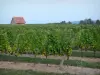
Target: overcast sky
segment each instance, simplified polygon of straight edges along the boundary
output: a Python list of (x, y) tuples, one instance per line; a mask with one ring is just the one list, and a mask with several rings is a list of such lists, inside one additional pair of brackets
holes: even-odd
[(13, 16), (20, 16), (24, 17), (27, 23), (46, 23), (55, 22), (59, 22), (63, 20), (68, 21), (76, 21), (81, 20), (87, 18), (92, 18), (93, 20), (100, 19), (100, 0), (0, 0), (0, 21), (1, 25), (3, 23), (10, 23), (11, 20)]

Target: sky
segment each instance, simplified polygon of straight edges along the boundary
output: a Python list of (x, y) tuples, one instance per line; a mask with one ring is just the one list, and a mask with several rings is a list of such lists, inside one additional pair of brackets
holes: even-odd
[(60, 22), (64, 20), (67, 21), (77, 21), (82, 20), (88, 18), (90, 18), (94, 20), (99, 19), (100, 19), (100, 0), (0, 0), (0, 24), (9, 24), (11, 21), (12, 17), (17, 16), (25, 17), (24, 18), (27, 24), (46, 23)]

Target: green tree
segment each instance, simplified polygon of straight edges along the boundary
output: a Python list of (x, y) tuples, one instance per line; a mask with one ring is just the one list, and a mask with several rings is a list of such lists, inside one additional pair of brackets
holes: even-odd
[(80, 20), (80, 23), (78, 24), (84, 24), (84, 20)]
[(99, 25), (100, 25), (100, 20), (96, 20), (96, 24)]
[(66, 23), (68, 24), (73, 24), (70, 22), (70, 21)]
[(93, 19), (88, 18), (90, 19), (81, 20), (80, 23), (81, 24), (93, 24), (95, 23), (91, 20)]
[(59, 22), (62, 24), (66, 24), (66, 21), (61, 21), (63, 22)]
[(93, 19), (87, 19), (87, 24), (93, 24), (95, 23), (91, 20)]

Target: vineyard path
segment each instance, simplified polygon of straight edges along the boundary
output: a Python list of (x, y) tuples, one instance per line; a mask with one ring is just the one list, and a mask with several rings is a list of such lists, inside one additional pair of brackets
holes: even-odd
[(81, 75), (95, 75), (100, 74), (100, 69), (96, 69), (88, 68), (80, 67), (68, 66), (64, 66), (62, 71), (59, 66), (60, 65), (50, 65), (50, 63), (48, 67), (46, 64), (35, 64), (35, 65), (34, 67), (34, 63), (27, 63), (15, 62), (1, 61), (0, 62), (0, 68), (5, 69), (9, 69), (22, 70), (30, 70), (42, 72), (45, 72), (52, 73), (50, 72), (55, 73), (67, 73)]

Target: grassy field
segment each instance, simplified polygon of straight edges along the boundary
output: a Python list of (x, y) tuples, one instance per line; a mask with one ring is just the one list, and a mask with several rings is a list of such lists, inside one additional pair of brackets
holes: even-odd
[[(87, 57), (92, 58), (94, 57), (94, 55), (93, 51), (83, 51), (83, 57)], [(81, 57), (81, 51), (77, 50), (73, 50), (71, 57), (72, 56)], [(95, 55), (95, 58), (100, 58), (100, 51), (97, 51)]]
[(30, 70), (25, 70), (27, 71), (22, 70), (18, 70), (6, 69), (0, 69), (0, 75), (71, 75), (73, 74), (66, 73), (62, 74), (52, 73), (47, 73), (41, 72), (37, 72)]
[[(59, 65), (61, 61), (60, 59), (48, 59), (42, 58), (44, 59), (38, 58), (34, 58), (26, 57), (22, 57), (10, 56), (4, 55), (0, 55), (0, 61), (9, 61), (18, 62), (22, 62), (35, 63), (49, 64), (54, 64)], [(78, 60), (65, 60), (64, 65), (77, 66), (87, 67), (92, 68), (96, 68), (100, 69), (100, 62), (89, 62)]]

